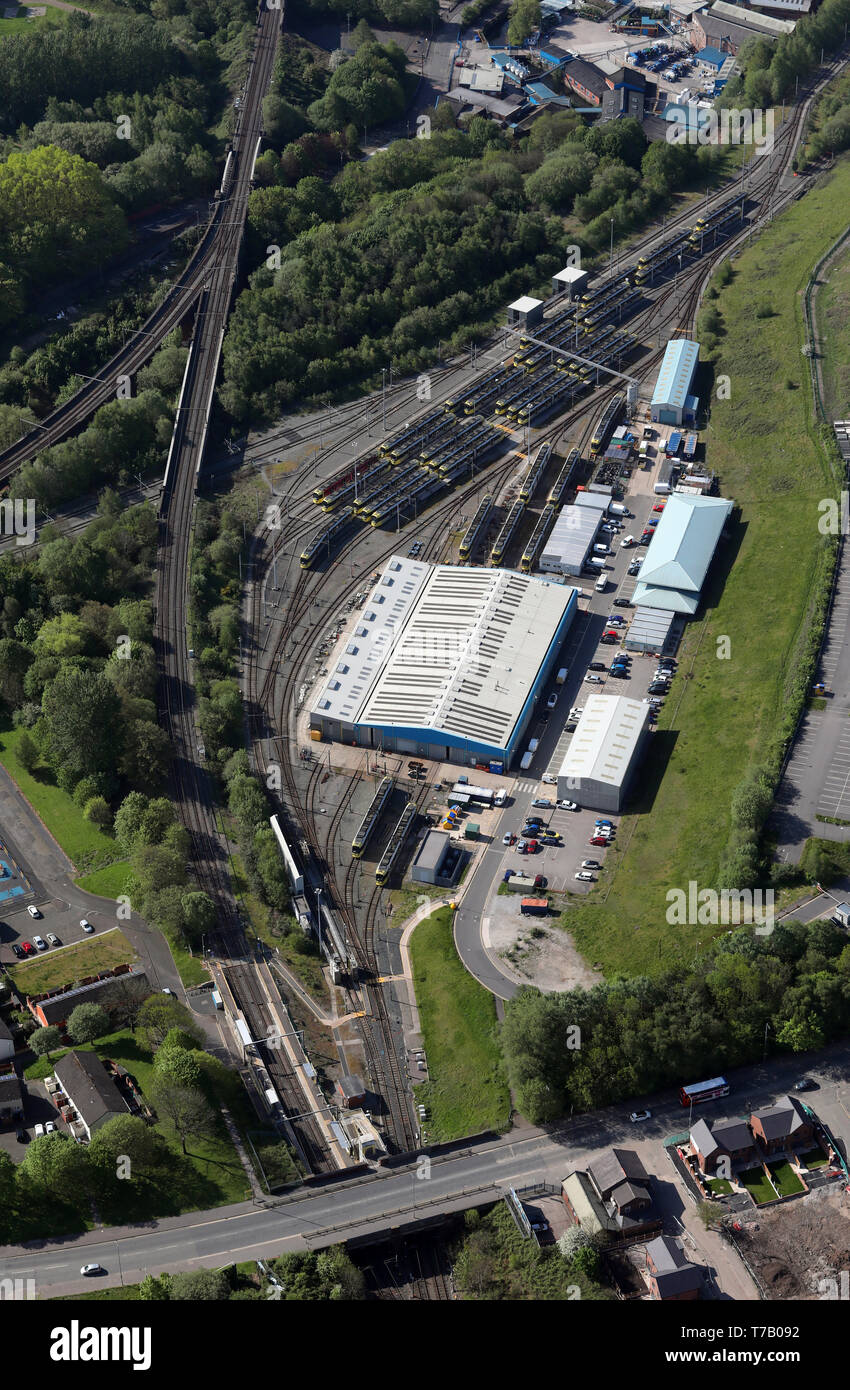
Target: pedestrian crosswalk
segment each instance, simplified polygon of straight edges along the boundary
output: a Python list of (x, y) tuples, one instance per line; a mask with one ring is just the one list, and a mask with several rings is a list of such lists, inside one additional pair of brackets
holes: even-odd
[(538, 785), (538, 781), (536, 779), (531, 781), (522, 781), (515, 783), (514, 788), (515, 792), (528, 792), (536, 789)]

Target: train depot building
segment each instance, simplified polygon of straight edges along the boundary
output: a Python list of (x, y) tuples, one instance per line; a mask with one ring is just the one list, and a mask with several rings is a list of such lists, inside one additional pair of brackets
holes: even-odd
[(399, 752), (470, 766), (485, 764), (494, 772), (504, 772), (521, 756), (523, 737), (536, 713), (577, 610), (578, 591), (570, 586), (510, 570), (440, 566), (395, 556), (388, 561), (319, 693), (308, 718), (312, 737), (387, 752)]
[(584, 709), (558, 775), (558, 797), (578, 800), (579, 804), (589, 809), (617, 813), (621, 812), (647, 742), (649, 725), (649, 708), (647, 704), (625, 697), (593, 693), (586, 698)]

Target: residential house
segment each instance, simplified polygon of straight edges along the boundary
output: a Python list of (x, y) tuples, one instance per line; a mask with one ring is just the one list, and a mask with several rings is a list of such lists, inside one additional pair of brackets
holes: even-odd
[(592, 1234), (608, 1236), (609, 1243), (628, 1237), (661, 1229), (661, 1217), (653, 1201), (649, 1177), (635, 1152), (623, 1149), (611, 1149), (585, 1171), (575, 1171), (562, 1182), (562, 1197), (566, 1209), (573, 1221)]
[(729, 1120), (710, 1123), (701, 1118), (690, 1131), (691, 1146), (702, 1171), (709, 1174), (715, 1171), (721, 1158), (728, 1159), (731, 1166), (754, 1161), (758, 1156), (750, 1129), (744, 1120)]
[(703, 1285), (704, 1276), (702, 1268), (690, 1262), (676, 1242), (668, 1236), (660, 1235), (646, 1245), (646, 1274), (652, 1297), (660, 1301), (686, 1301), (698, 1298)]
[(0, 1019), (0, 1062), (9, 1060), (14, 1057), (15, 1049), (12, 1033), (8, 1026), (3, 1019)]
[(56, 1078), (77, 1113), (80, 1127), (86, 1139), (90, 1140), (93, 1133), (117, 1115), (128, 1115), (129, 1108), (97, 1055), (93, 1052), (72, 1050), (57, 1061), (54, 1069)]
[(5, 1120), (20, 1118), (23, 1116), (24, 1102), (22, 1083), (12, 1068), (0, 1075), (0, 1119)]
[(768, 1155), (812, 1144), (814, 1129), (801, 1104), (796, 1098), (786, 1095), (779, 1100), (776, 1105), (754, 1112), (750, 1119), (752, 1132)]

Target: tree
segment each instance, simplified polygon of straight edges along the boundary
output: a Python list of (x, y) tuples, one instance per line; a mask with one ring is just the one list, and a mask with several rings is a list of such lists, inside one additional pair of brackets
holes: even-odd
[(160, 1276), (146, 1275), (139, 1285), (139, 1299), (145, 1301), (168, 1301), (172, 1295), (171, 1291), (174, 1276), (164, 1271)]
[(156, 1132), (140, 1117), (131, 1115), (118, 1115), (108, 1121), (92, 1135), (88, 1150), (93, 1163), (107, 1170), (115, 1172), (119, 1159), (126, 1157), (130, 1162), (131, 1177), (143, 1176), (158, 1168), (163, 1160), (163, 1142)]
[(27, 1148), (26, 1155), (20, 1166), (20, 1171), (26, 1180), (41, 1190), (43, 1195), (56, 1199), (76, 1202), (88, 1192), (91, 1186), (91, 1164), (88, 1151), (64, 1134), (57, 1131), (34, 1139)]
[(39, 1056), (45, 1056), (50, 1058), (51, 1054), (61, 1045), (61, 1030), (55, 1025), (49, 1025), (34, 1032), (29, 1040), (29, 1046)]
[(26, 772), (31, 773), (40, 760), (40, 755), (37, 747), (29, 732), (23, 731), (19, 738), (16, 751), (18, 760)]
[(47, 726), (49, 758), (61, 786), (69, 791), (83, 776), (100, 774), (108, 787), (116, 781), (115, 770), (123, 736), (120, 701), (108, 678), (102, 674), (64, 666), (44, 692), (43, 707)]
[(196, 1053), (181, 1047), (167, 1046), (165, 1041), (154, 1056), (154, 1075), (158, 1083), (171, 1085), (176, 1087), (189, 1088), (197, 1087), (201, 1077), (201, 1068)]
[(184, 933), (190, 942), (199, 942), (206, 933), (212, 931), (216, 924), (216, 911), (213, 902), (205, 892), (191, 892), (182, 896), (181, 904), (184, 915)]
[(697, 1214), (703, 1225), (707, 1228), (713, 1224), (717, 1224), (721, 1219), (723, 1215), (723, 1209), (720, 1203), (709, 1201), (701, 1201), (697, 1203)]
[(66, 1030), (75, 1043), (87, 1043), (101, 1037), (108, 1031), (110, 1024), (109, 1016), (105, 1008), (96, 1003), (81, 1003), (73, 1009), (68, 1019)]
[(0, 642), (0, 698), (13, 710), (23, 703), (25, 693), (24, 686), (24, 678), (33, 660), (33, 654), (25, 644), (10, 637), (4, 637)]
[(534, 30), (539, 30), (542, 20), (540, 0), (513, 0), (510, 11), (507, 35), (508, 43), (513, 46), (522, 46)]
[(86, 801), (83, 812), (84, 818), (105, 831), (111, 827), (113, 818), (108, 801), (102, 796), (93, 796)]
[(162, 1043), (170, 1029), (177, 1028), (194, 1038), (196, 1046), (202, 1047), (204, 1039), (203, 1033), (194, 1020), (189, 1010), (172, 996), (158, 993), (149, 995), (139, 1011), (138, 1027), (142, 1029), (149, 1046), (155, 1051)]
[(186, 1087), (155, 1078), (151, 1087), (151, 1097), (158, 1113), (170, 1122), (180, 1140), (183, 1154), (187, 1153), (187, 1139), (210, 1136), (215, 1131), (215, 1117), (202, 1091), (193, 1087)]
[(171, 1299), (177, 1301), (220, 1301), (229, 1299), (231, 1291), (230, 1281), (224, 1271), (203, 1269), (194, 1271), (177, 1273), (171, 1277)]

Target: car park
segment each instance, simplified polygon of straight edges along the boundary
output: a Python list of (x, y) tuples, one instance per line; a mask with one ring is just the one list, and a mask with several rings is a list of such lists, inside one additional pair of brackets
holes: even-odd
[(28, 904), (27, 911), (32, 918), (41, 920), (42, 914), (38, 908), (33, 904)]
[(25, 958), (25, 953), (22, 948), (18, 943), (13, 943), (11, 948), (14, 954), (18, 958)]
[(93, 925), (85, 918), (79, 920), (80, 927), (87, 933), (93, 933), (95, 929)]
[(547, 702), (547, 708), (551, 710), (555, 708), (557, 704), (558, 698), (557, 693), (553, 693), (548, 696)]
[(636, 1112), (631, 1112), (630, 1117), (630, 1121), (633, 1123), (638, 1123), (647, 1120), (651, 1117), (651, 1111), (647, 1109)]
[(25, 955), (28, 956), (35, 954), (35, 949), (31, 942), (25, 940), (22, 944), (22, 949)]
[(47, 944), (40, 935), (34, 935), (33, 940), (33, 944), (37, 951), (47, 951)]
[(579, 881), (596, 882), (596, 876), (590, 870), (581, 870), (575, 873), (574, 878)]
[(58, 947), (62, 944), (57, 935), (53, 933), (47, 933), (46, 939), (49, 944), (54, 947)]

